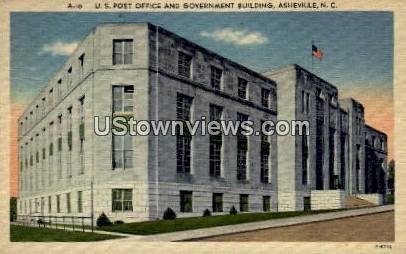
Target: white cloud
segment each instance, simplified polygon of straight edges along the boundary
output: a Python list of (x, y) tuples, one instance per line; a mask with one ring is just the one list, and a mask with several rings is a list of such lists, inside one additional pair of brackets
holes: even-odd
[(54, 55), (52, 56), (59, 55), (66, 56), (71, 54), (76, 48), (78, 44), (78, 42), (63, 42), (59, 41), (57, 42), (43, 45), (42, 50), (41, 48), (40, 54), (49, 54)]
[(229, 28), (220, 29), (210, 32), (204, 31), (200, 33), (201, 36), (213, 39), (213, 40), (220, 41), (241, 46), (242, 45), (248, 45), (263, 44), (267, 42), (268, 38), (260, 32), (244, 30), (240, 30)]

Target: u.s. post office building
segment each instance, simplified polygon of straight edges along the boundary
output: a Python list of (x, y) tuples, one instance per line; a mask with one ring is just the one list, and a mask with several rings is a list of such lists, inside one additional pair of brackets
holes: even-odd
[[(273, 212), (345, 208), (347, 199), (356, 198), (380, 205), (385, 202), (387, 171), (387, 135), (364, 123), (364, 106), (353, 98), (339, 99), (338, 88), (296, 64), (259, 73), (162, 28), (149, 23), (101, 24), (92, 30), (26, 109), (19, 119), (19, 182), (18, 215), (86, 216), (93, 212), (96, 217), (103, 212), (112, 220), (139, 221), (160, 219), (169, 206), (179, 217), (201, 216), (207, 208), (214, 214), (228, 213), (233, 205), (240, 212)], [(200, 135), (177, 135), (117, 136), (113, 135), (99, 136), (94, 133), (94, 116), (115, 116), (130, 115), (139, 120), (176, 120), (191, 121), (200, 120), (202, 116), (212, 120), (251, 120), (259, 130), (262, 121), (297, 120), (309, 120), (309, 136), (286, 136)]]

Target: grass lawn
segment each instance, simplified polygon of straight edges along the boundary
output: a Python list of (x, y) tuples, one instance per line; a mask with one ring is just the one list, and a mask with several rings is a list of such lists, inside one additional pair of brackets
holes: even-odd
[(164, 220), (130, 223), (115, 225), (101, 227), (97, 229), (107, 231), (125, 233), (131, 234), (146, 235), (164, 233), (187, 230), (220, 226), (231, 225), (243, 223), (260, 221), (283, 218), (306, 215), (336, 211), (339, 210), (322, 210), (320, 211), (301, 211), (291, 212), (247, 213), (241, 213), (234, 215), (221, 215), (206, 217), (179, 218), (172, 220)]
[(122, 238), (118, 236), (104, 234), (91, 233), (83, 232), (78, 232), (66, 231), (55, 229), (30, 227), (17, 225), (10, 225), (10, 241), (15, 242), (77, 242), (98, 241), (111, 239)]

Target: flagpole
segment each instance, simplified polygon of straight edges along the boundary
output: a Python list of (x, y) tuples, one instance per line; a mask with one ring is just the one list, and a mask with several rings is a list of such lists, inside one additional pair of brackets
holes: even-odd
[(311, 44), (311, 70), (313, 73), (313, 60), (314, 62), (313, 55), (313, 48), (314, 42), (312, 39)]

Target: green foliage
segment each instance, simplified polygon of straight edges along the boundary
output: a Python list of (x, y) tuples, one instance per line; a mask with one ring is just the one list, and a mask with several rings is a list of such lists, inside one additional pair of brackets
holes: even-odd
[(389, 162), (388, 167), (388, 177), (387, 181), (388, 185), (388, 189), (392, 192), (390, 193), (393, 194), (395, 189), (395, 161), (393, 159)]
[(229, 215), (236, 215), (238, 213), (235, 207), (233, 206), (232, 206), (229, 213), (231, 214)]
[(163, 217), (164, 220), (172, 220), (176, 219), (176, 214), (169, 206), (165, 211)]
[(122, 238), (121, 236), (117, 236), (105, 234), (101, 234), (93, 233), (65, 231), (58, 229), (53, 229), (47, 228), (29, 227), (17, 225), (10, 225), (10, 241), (13, 242), (79, 242), (98, 241), (112, 239)]
[(103, 211), (98, 218), (96, 223), (98, 227), (108, 226), (112, 225), (112, 223), (105, 213)]
[(388, 194), (386, 197), (386, 204), (394, 204), (395, 200), (394, 194)]
[(212, 215), (210, 210), (209, 209), (205, 209), (203, 213), (203, 217), (207, 217)]
[(114, 223), (115, 225), (120, 224), (124, 224), (124, 221), (120, 220), (118, 220), (114, 221)]
[(339, 210), (319, 210), (317, 211), (310, 211), (306, 212), (302, 211), (270, 213), (241, 213), (234, 215), (217, 215), (206, 217), (198, 216), (200, 217), (179, 218), (172, 220), (163, 220), (127, 223), (120, 225), (114, 225), (101, 228), (105, 231), (117, 232), (130, 234), (147, 235), (165, 233), (188, 230), (221, 226), (230, 225), (234, 225), (242, 223), (254, 222), (298, 216), (305, 216), (315, 214), (330, 212)]
[(12, 197), (10, 199), (10, 220), (11, 222), (16, 221), (17, 217), (17, 198), (13, 197)]

